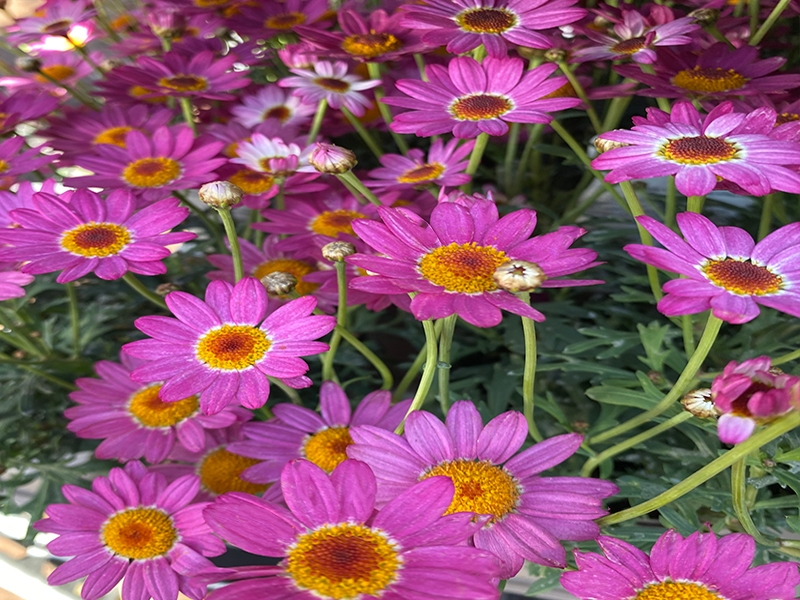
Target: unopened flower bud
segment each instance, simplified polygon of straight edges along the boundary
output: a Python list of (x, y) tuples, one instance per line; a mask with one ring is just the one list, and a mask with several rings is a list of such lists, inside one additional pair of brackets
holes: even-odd
[(32, 73), (39, 72), (42, 66), (42, 62), (37, 58), (29, 56), (22, 56), (15, 59), (15, 64), (18, 69), (24, 72)]
[(681, 401), (686, 411), (697, 417), (702, 419), (715, 418), (721, 414), (715, 405), (712, 398), (712, 393), (711, 389), (705, 388), (692, 391), (686, 394)]
[(215, 208), (228, 208), (240, 202), (244, 193), (242, 189), (232, 183), (225, 181), (216, 181), (202, 185), (198, 192), (200, 200), (206, 204)]
[(156, 288), (155, 293), (160, 296), (165, 296), (170, 293), (174, 291), (178, 291), (180, 288), (176, 284), (167, 282), (169, 283), (165, 283), (159, 284)]
[(279, 296), (287, 295), (294, 291), (297, 285), (298, 281), (294, 275), (288, 272), (276, 271), (261, 278), (260, 280), (270, 295)]
[(185, 32), (186, 22), (186, 18), (177, 9), (164, 6), (151, 8), (147, 13), (147, 21), (153, 33), (159, 37), (172, 40), (180, 37)]
[(564, 62), (567, 56), (567, 52), (565, 50), (557, 48), (551, 48), (544, 53), (544, 57), (547, 61), (555, 63), (559, 63)]
[(601, 29), (609, 29), (614, 25), (612, 21), (601, 15), (597, 15), (592, 22), (593, 28), (600, 30)]
[(700, 8), (690, 12), (687, 16), (693, 19), (696, 24), (704, 27), (714, 25), (718, 20), (721, 12), (717, 9), (709, 8)]
[(547, 278), (543, 270), (536, 264), (531, 262), (520, 260), (513, 260), (501, 264), (495, 271), (493, 275), (494, 282), (500, 288), (513, 293), (531, 291), (539, 287)]
[(601, 154), (610, 150), (623, 147), (630, 145), (630, 144), (610, 140), (599, 137), (596, 137), (594, 141), (594, 145), (597, 150), (599, 154)]
[(321, 250), (323, 257), (332, 262), (339, 262), (343, 261), (345, 257), (355, 254), (357, 251), (356, 247), (352, 243), (344, 241), (334, 241), (323, 246)]
[(355, 154), (348, 149), (328, 143), (316, 143), (314, 148), (309, 156), (308, 161), (318, 172), (328, 174), (341, 174), (349, 171), (356, 166), (357, 162)]

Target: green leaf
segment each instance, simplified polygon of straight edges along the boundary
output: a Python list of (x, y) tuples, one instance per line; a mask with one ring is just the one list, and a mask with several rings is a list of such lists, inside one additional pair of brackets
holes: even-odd
[(657, 403), (658, 399), (654, 399), (652, 395), (637, 391), (618, 387), (608, 386), (598, 386), (587, 389), (585, 394), (590, 398), (601, 403), (619, 405), (647, 409), (653, 406)]
[(637, 324), (637, 328), (639, 332), (642, 345), (646, 353), (646, 357), (637, 357), (644, 363), (653, 370), (659, 372), (663, 372), (663, 366), (670, 349), (663, 348), (664, 341), (670, 328), (669, 325), (660, 326), (654, 321), (645, 326), (641, 324)]

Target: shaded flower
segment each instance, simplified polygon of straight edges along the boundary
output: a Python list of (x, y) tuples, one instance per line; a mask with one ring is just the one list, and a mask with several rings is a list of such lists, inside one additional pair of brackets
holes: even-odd
[(432, 414), (424, 411), (412, 412), (407, 419), (403, 437), (369, 426), (354, 427), (350, 432), (355, 443), (347, 448), (348, 457), (366, 462), (375, 474), (378, 485), (377, 501), (379, 506), (422, 481), (442, 476), (452, 479), (456, 491), (445, 514), (470, 513), (489, 516), (489, 520), (473, 537), (473, 545), (497, 554), (502, 563), (501, 578), (508, 579), (522, 568), (524, 560), (552, 567), (565, 567), (566, 553), (559, 540), (583, 541), (596, 538), (601, 532), (593, 520), (607, 514), (601, 500), (618, 492), (614, 484), (602, 480), (573, 477), (541, 477), (540, 473), (564, 461), (575, 453), (584, 438), (576, 433), (553, 437), (518, 453), (527, 436), (527, 426), (522, 413), (510, 411), (497, 416), (484, 426), (479, 413), (471, 401), (458, 401), (450, 408), (444, 424)]
[(89, 6), (87, 2), (80, 0), (52, 2), (41, 9), (34, 15), (17, 19), (7, 35), (9, 42), (14, 45), (38, 40), (46, 36), (65, 36), (74, 25), (83, 22), (91, 21), (95, 13), (94, 9)]
[(597, 541), (605, 555), (574, 551), (578, 570), (562, 573), (560, 582), (564, 588), (581, 600), (614, 600), (672, 598), (695, 598), (699, 599), (734, 598), (738, 600), (790, 600), (795, 598), (795, 587), (800, 581), (800, 575), (796, 563), (778, 562), (749, 568), (756, 554), (756, 544), (749, 535), (738, 533), (718, 537), (713, 532), (704, 534), (697, 532), (685, 538), (672, 529), (661, 535), (649, 555), (629, 543), (602, 535)]
[[(22, 76), (12, 76), (0, 77), (0, 86), (13, 90), (14, 88), (27, 91), (30, 87), (37, 91), (44, 90), (61, 95), (67, 94), (66, 90), (57, 84), (72, 86), (92, 73), (92, 67), (80, 54), (73, 52), (43, 52), (37, 58), (40, 64), (38, 71), (26, 73)], [(89, 56), (97, 63), (104, 59), (100, 54), (93, 53)], [(49, 80), (54, 80), (58, 83), (53, 83)], [(47, 75), (47, 79), (41, 74)]]
[(300, 357), (317, 354), (328, 350), (328, 345), (314, 340), (330, 332), (335, 325), (335, 318), (327, 316), (310, 316), (316, 305), (316, 299), (308, 297), (291, 300), (265, 317), (268, 303), (266, 291), (257, 279), (246, 277), (233, 286), (224, 281), (212, 281), (207, 288), (204, 302), (190, 294), (176, 291), (166, 295), (166, 303), (177, 319), (157, 316), (141, 317), (135, 321), (136, 327), (152, 338), (128, 343), (122, 349), (133, 356), (151, 361), (131, 372), (131, 379), (143, 383), (164, 381), (158, 397), (170, 403), (199, 393), (202, 412), (215, 415), (233, 401), (251, 409), (262, 407), (269, 397), (270, 385), (267, 376), (277, 377), (290, 387), (309, 387), (310, 381), (305, 375), (309, 367)]
[(16, 136), (0, 142), (0, 189), (7, 189), (16, 182), (17, 176), (30, 173), (49, 165), (57, 158), (53, 155), (41, 155), (39, 147), (31, 148), (25, 147), (25, 138), (21, 136)]
[(370, 179), (364, 182), (366, 186), (379, 190), (406, 189), (427, 185), (444, 186), (459, 186), (470, 181), (470, 176), (463, 172), (468, 164), (467, 158), (472, 150), (474, 142), (459, 143), (457, 139), (450, 140), (446, 145), (440, 138), (431, 144), (426, 160), (424, 151), (417, 149), (409, 150), (407, 156), (392, 154), (385, 154), (379, 158), (382, 167), (374, 169), (369, 172)]
[[(11, 215), (11, 211), (20, 208), (25, 208), (34, 209), (33, 196), (39, 192), (43, 192), (55, 195), (55, 180), (49, 179), (42, 182), (41, 186), (36, 185), (41, 189), (35, 189), (33, 184), (28, 181), (22, 181), (17, 184), (16, 191), (0, 190), (0, 227), (5, 228), (9, 227), (14, 228), (20, 226)], [(67, 192), (61, 195), (61, 199), (68, 202), (73, 192)]]
[(20, 272), (17, 264), (11, 263), (0, 263), (0, 301), (16, 298), (24, 297), (26, 293), (22, 286), (32, 283), (35, 279), (33, 275)]
[(6, 97), (1, 96), (0, 105), (0, 134), (4, 134), (14, 129), (18, 124), (45, 116), (55, 111), (58, 105), (58, 100), (49, 94), (40, 92), (18, 91)]
[(393, 106), (411, 109), (397, 115), (391, 126), (397, 133), (412, 133), (424, 137), (450, 132), (458, 138), (473, 138), (482, 132), (495, 136), (504, 135), (508, 130), (507, 122), (534, 123), (549, 123), (552, 119), (550, 112), (578, 106), (581, 100), (568, 97), (544, 98), (567, 83), (564, 77), (547, 78), (558, 68), (555, 64), (546, 64), (524, 72), (523, 60), (516, 58), (487, 58), (482, 64), (470, 57), (452, 58), (446, 68), (439, 65), (428, 65), (425, 70), (429, 82), (407, 79), (398, 80), (396, 87), (408, 96), (388, 96), (381, 101)]
[[(253, 497), (234, 493), (220, 497), (205, 512), (207, 522), (225, 540), (252, 554), (285, 558), (275, 567), (243, 567), (234, 577), (245, 581), (235, 582), (211, 593), (208, 600), (232, 600), (244, 597), (281, 598), (288, 600), (363, 598), (380, 598), (384, 600), (448, 600), (456, 597), (474, 600), (493, 600), (498, 598), (494, 557), (489, 553), (463, 544), (476, 528), (471, 514), (441, 517), (453, 497), (453, 485), (447, 478), (437, 477), (421, 482), (398, 496), (375, 513), (375, 477), (367, 466), (358, 461), (346, 460), (337, 467), (330, 476), (309, 461), (297, 460), (286, 465), (281, 477), (281, 486), (288, 509)], [(243, 517), (249, 526), (243, 528)]]
[(189, 210), (180, 206), (177, 199), (169, 198), (135, 212), (135, 200), (130, 192), (122, 190), (113, 191), (105, 200), (99, 195), (88, 190), (78, 190), (73, 194), (69, 203), (57, 196), (45, 193), (33, 194), (31, 208), (22, 208), (11, 211), (10, 216), (19, 224), (19, 228), (0, 230), (0, 240), (10, 246), (0, 248), (0, 260), (17, 262), (26, 261), (21, 270), (26, 273), (38, 274), (61, 271), (56, 280), (60, 283), (73, 281), (93, 271), (101, 279), (111, 280), (120, 278), (128, 271), (145, 275), (165, 274), (166, 268), (162, 260), (170, 255), (169, 245), (182, 243), (197, 237), (193, 232), (169, 232), (186, 218)]
[(241, 6), (234, 17), (230, 21), (231, 28), (240, 33), (258, 39), (266, 39), (276, 35), (285, 35), (296, 30), (303, 25), (310, 25), (326, 18), (329, 12), (329, 4), (327, 0), (288, 0), (281, 2), (260, 2), (256, 3), (240, 2)]
[(665, 249), (635, 244), (627, 245), (624, 249), (636, 259), (669, 272), (678, 273), (686, 277), (668, 281), (662, 286), (666, 294), (658, 303), (658, 310), (668, 316), (698, 313), (710, 309), (717, 318), (736, 324), (748, 322), (760, 314), (759, 305), (767, 306), (800, 318), (800, 294), (796, 289), (800, 282), (795, 267), (800, 250), (800, 223), (793, 223), (777, 229), (756, 244), (745, 230), (735, 227), (718, 227), (705, 217), (695, 213), (681, 213), (676, 217), (683, 238), (651, 217), (641, 216), (636, 219)]
[(299, 97), (286, 92), (277, 85), (272, 84), (261, 87), (256, 94), (241, 97), (241, 104), (230, 108), (236, 120), (246, 127), (253, 127), (269, 119), (277, 120), (283, 127), (305, 125), (316, 110), (315, 105), (306, 103)]
[(297, 172), (316, 173), (316, 169), (308, 163), (308, 158), (313, 146), (308, 146), (302, 149), (295, 143), (287, 143), (279, 137), (269, 138), (261, 133), (253, 133), (249, 140), (240, 141), (236, 149), (236, 157), (231, 159), (232, 163), (241, 164), (255, 171), (268, 173), (276, 177), (284, 178)]

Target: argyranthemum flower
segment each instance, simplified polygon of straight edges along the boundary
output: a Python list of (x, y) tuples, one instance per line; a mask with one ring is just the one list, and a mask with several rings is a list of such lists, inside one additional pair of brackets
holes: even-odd
[(684, 239), (656, 220), (646, 216), (637, 217), (638, 221), (665, 249), (635, 244), (627, 245), (624, 249), (636, 259), (664, 270), (681, 274), (684, 278), (670, 280), (662, 285), (666, 294), (658, 303), (658, 310), (668, 316), (698, 313), (710, 309), (716, 317), (730, 323), (739, 324), (750, 321), (760, 314), (759, 305), (767, 306), (800, 318), (800, 283), (795, 266), (797, 257), (800, 253), (800, 223), (793, 223), (777, 229), (756, 244), (748, 232), (736, 227), (718, 227), (705, 217), (695, 213), (681, 213), (676, 217)]
[[(36, 57), (41, 63), (40, 70), (42, 74), (34, 72), (26, 73), (19, 76), (0, 77), (0, 87), (4, 87), (10, 90), (17, 89), (29, 91), (34, 90), (38, 91), (45, 90), (60, 95), (64, 95), (68, 92), (58, 84), (73, 86), (92, 72), (92, 67), (78, 52), (43, 52)], [(90, 57), (96, 62), (101, 62), (104, 58), (101, 54), (91, 53)], [(58, 83), (51, 83), (53, 79)], [(41, 74), (47, 75), (47, 79)]]
[(81, 167), (94, 171), (95, 175), (66, 178), (64, 184), (74, 187), (127, 188), (133, 190), (147, 203), (170, 196), (172, 190), (196, 189), (202, 184), (217, 179), (213, 169), (227, 162), (225, 158), (213, 158), (223, 147), (223, 142), (196, 142), (190, 127), (182, 126), (160, 127), (149, 137), (136, 129), (127, 133), (124, 148), (113, 145), (95, 146), (95, 154), (80, 157), (75, 162)]
[(468, 164), (468, 157), (474, 145), (472, 141), (460, 144), (458, 139), (451, 140), (445, 145), (441, 139), (437, 139), (431, 144), (426, 161), (424, 151), (417, 149), (409, 150), (407, 156), (392, 154), (385, 154), (379, 158), (382, 166), (369, 172), (370, 179), (364, 182), (366, 186), (379, 190), (408, 189), (419, 186), (434, 185), (438, 187), (445, 186), (458, 186), (470, 181), (470, 176), (463, 172)]
[(541, 477), (540, 473), (564, 461), (575, 453), (584, 438), (577, 434), (565, 434), (548, 439), (518, 453), (527, 436), (527, 426), (522, 413), (510, 411), (497, 416), (484, 426), (479, 413), (471, 401), (458, 401), (451, 407), (444, 424), (432, 414), (424, 411), (412, 412), (407, 419), (403, 437), (369, 426), (354, 427), (350, 433), (355, 443), (347, 448), (348, 457), (366, 462), (375, 474), (378, 485), (377, 501), (379, 506), (422, 480), (442, 476), (450, 478), (455, 486), (455, 494), (445, 514), (473, 513), (490, 517), (484, 527), (475, 533), (472, 544), (496, 554), (502, 562), (501, 578), (508, 579), (521, 569), (524, 560), (553, 567), (565, 567), (566, 553), (559, 540), (583, 541), (596, 538), (601, 532), (593, 520), (607, 514), (601, 500), (619, 491), (614, 484), (602, 480), (573, 477)]
[(55, 569), (48, 577), (48, 583), (58, 586), (86, 576), (80, 595), (86, 600), (95, 600), (105, 595), (122, 580), (122, 598), (129, 599), (151, 597), (163, 600), (176, 600), (179, 591), (195, 600), (205, 598), (206, 586), (184, 575), (188, 566), (198, 570), (214, 567), (205, 557), (221, 555), (225, 550), (225, 545), (205, 523), (202, 514), (206, 504), (192, 502), (199, 488), (199, 479), (193, 475), (181, 478), (168, 485), (163, 475), (148, 471), (141, 463), (133, 461), (122, 468), (112, 468), (108, 477), (95, 477), (91, 491), (72, 485), (66, 485), (61, 489), (70, 504), (51, 504), (46, 510), (47, 517), (33, 524), (39, 531), (60, 534), (46, 546), (56, 556), (74, 557)]
[(24, 147), (26, 139), (20, 135), (0, 142), (0, 189), (7, 189), (16, 182), (17, 176), (30, 173), (46, 166), (54, 161), (57, 156), (49, 155), (40, 155), (39, 147), (31, 148)]
[(243, 434), (246, 440), (232, 444), (230, 449), (239, 454), (264, 461), (244, 472), (245, 479), (259, 483), (277, 481), (285, 464), (296, 458), (307, 459), (328, 473), (347, 458), (346, 448), (353, 443), (349, 432), (351, 427), (362, 425), (371, 425), (391, 432), (399, 425), (406, 413), (411, 401), (407, 400), (391, 405), (391, 392), (385, 391), (373, 392), (364, 397), (353, 413), (347, 396), (341, 386), (331, 381), (325, 381), (320, 388), (320, 414), (307, 408), (284, 403), (273, 406), (275, 418), (265, 422), (251, 423), (243, 426)]
[(11, 263), (0, 263), (0, 301), (16, 298), (24, 297), (26, 293), (22, 286), (32, 283), (35, 279), (33, 275), (20, 272), (17, 264)]
[(553, 278), (577, 272), (595, 265), (596, 252), (588, 249), (569, 249), (570, 245), (586, 231), (578, 227), (564, 227), (539, 237), (530, 238), (536, 224), (536, 211), (522, 208), (499, 219), (496, 204), (489, 200), (478, 198), (464, 201), (464, 205), (454, 202), (441, 202), (433, 209), (429, 226), (419, 218), (413, 219), (401, 209), (377, 208), (383, 223), (364, 220), (353, 221), (353, 229), (360, 238), (382, 256), (359, 254), (348, 257), (346, 261), (374, 274), (353, 279), (350, 284), (353, 288), (375, 293), (416, 292), (410, 306), (416, 319), (442, 318), (454, 314), (479, 327), (493, 327), (502, 320), (501, 309), (542, 322), (544, 315), (514, 295), (497, 287), (493, 275), (498, 266), (513, 259), (536, 263), (548, 279), (541, 287), (586, 285), (600, 282), (587, 280), (553, 280)]
[(0, 95), (0, 134), (4, 134), (13, 130), (18, 124), (45, 116), (55, 111), (59, 104), (58, 100), (48, 93), (21, 91), (12, 94), (7, 97)]
[(771, 367), (771, 358), (764, 356), (740, 362), (730, 361), (721, 374), (713, 380), (711, 389), (714, 405), (721, 415), (718, 421), (718, 434), (721, 441), (728, 444), (737, 444), (749, 438), (758, 423), (764, 423), (791, 410), (792, 396), (800, 392), (800, 377), (785, 374), (778, 369)]
[(335, 325), (334, 317), (310, 315), (317, 304), (314, 297), (299, 298), (286, 303), (266, 317), (268, 299), (264, 287), (258, 280), (246, 277), (233, 286), (224, 281), (212, 281), (206, 289), (205, 302), (185, 292), (172, 292), (166, 296), (166, 303), (177, 319), (157, 316), (141, 317), (135, 321), (136, 327), (152, 338), (129, 343), (122, 348), (125, 352), (151, 362), (134, 370), (130, 377), (135, 381), (145, 383), (164, 381), (158, 397), (170, 403), (199, 393), (201, 408), (205, 414), (217, 414), (226, 405), (236, 402), (248, 408), (260, 408), (269, 398), (270, 386), (267, 376), (277, 377), (291, 387), (307, 387), (311, 382), (305, 375), (309, 367), (300, 357), (317, 354), (328, 350), (328, 345), (315, 340), (331, 331)]
[(576, 0), (427, 0), (424, 5), (406, 4), (402, 8), (406, 16), (400, 22), (407, 27), (424, 30), (423, 41), (434, 46), (446, 45), (447, 51), (453, 54), (462, 54), (483, 45), (490, 57), (505, 58), (510, 44), (531, 48), (547, 49), (552, 47), (552, 42), (536, 30), (552, 29), (580, 20), (587, 12), (576, 5)]
[(294, 88), (294, 93), (302, 98), (307, 103), (318, 105), (323, 98), (333, 108), (337, 109), (343, 107), (350, 111), (354, 116), (363, 116), (368, 108), (372, 107), (372, 103), (361, 91), (381, 85), (381, 80), (364, 80), (356, 75), (349, 75), (347, 62), (337, 61), (333, 63), (326, 61), (319, 61), (314, 64), (313, 71), (308, 69), (289, 69), (297, 76), (282, 78), (278, 83), (281, 87)]
[(749, 194), (763, 196), (774, 190), (800, 193), (800, 175), (783, 165), (800, 165), (800, 143), (770, 137), (776, 114), (769, 108), (758, 109), (746, 114), (733, 112), (733, 105), (729, 102), (720, 104), (704, 117), (688, 102), (676, 103), (670, 115), (657, 109), (648, 109), (648, 118), (634, 118), (635, 124), (631, 131), (617, 130), (602, 133), (598, 139), (619, 142), (626, 146), (605, 151), (591, 163), (598, 170), (611, 170), (605, 178), (610, 184), (628, 180), (674, 175), (677, 188), (682, 194), (700, 196), (708, 194), (723, 180), (734, 184)]
[(436, 477), (420, 482), (395, 498), (375, 514), (375, 477), (365, 464), (351, 460), (343, 461), (330, 476), (311, 462), (297, 459), (286, 466), (281, 477), (281, 486), (288, 509), (251, 496), (233, 493), (220, 497), (204, 513), (208, 523), (224, 539), (247, 552), (259, 555), (284, 558), (276, 568), (261, 568), (249, 574), (246, 566), (235, 577), (247, 579), (213, 591), (208, 600), (231, 600), (243, 598), (280, 598), (284, 600), (379, 598), (383, 600), (495, 600), (498, 596), (495, 561), (491, 553), (464, 545), (480, 522), (475, 523), (472, 514), (442, 517), (453, 496), (453, 484), (445, 477)]
[(58, 283), (73, 281), (93, 271), (101, 279), (111, 280), (120, 278), (128, 271), (145, 275), (165, 274), (166, 268), (162, 260), (171, 254), (168, 245), (186, 242), (197, 237), (193, 232), (169, 232), (186, 218), (189, 209), (179, 206), (178, 199), (168, 198), (135, 212), (135, 199), (129, 191), (115, 190), (105, 200), (99, 195), (88, 190), (78, 190), (72, 194), (69, 203), (58, 197), (47, 193), (35, 193), (32, 198), (33, 207), (13, 210), (9, 215), (19, 224), (19, 228), (0, 230), (0, 241), (10, 246), (0, 248), (0, 261), (26, 262), (21, 269), (25, 273), (37, 274), (61, 271), (57, 278)]
[(761, 600), (790, 600), (795, 598), (795, 588), (800, 582), (797, 563), (779, 562), (749, 568), (756, 554), (756, 544), (749, 535), (738, 533), (718, 537), (713, 533), (694, 533), (685, 538), (671, 529), (659, 538), (649, 555), (627, 542), (603, 536), (596, 540), (605, 554), (574, 552), (578, 570), (562, 573), (561, 585), (580, 600), (627, 600), (631, 598), (654, 600), (663, 598)]
[[(11, 215), (11, 211), (20, 208), (34, 208), (33, 201), (33, 197), (35, 193), (43, 192), (55, 195), (55, 180), (49, 179), (43, 182), (38, 190), (28, 181), (19, 182), (15, 192), (7, 190), (0, 190), (0, 227), (5, 228), (15, 228), (19, 225)], [(68, 202), (72, 192), (67, 192), (60, 197)]]
[(287, 143), (279, 137), (269, 138), (261, 133), (253, 133), (249, 140), (240, 141), (236, 148), (236, 157), (231, 159), (232, 163), (241, 164), (255, 171), (268, 173), (276, 177), (284, 178), (297, 172), (316, 173), (316, 169), (308, 163), (308, 156), (314, 146), (308, 146), (302, 150), (296, 143)]
[(285, 35), (296, 30), (300, 25), (310, 25), (327, 18), (329, 14), (329, 5), (327, 0), (288, 0), (280, 2), (261, 2), (257, 3), (241, 2), (233, 18), (229, 21), (231, 29), (255, 39), (265, 39), (278, 35)]
[(297, 126), (307, 124), (309, 117), (315, 113), (316, 105), (306, 103), (300, 98), (286, 92), (275, 84), (261, 87), (256, 94), (242, 97), (241, 104), (231, 108), (231, 112), (236, 120), (246, 127), (253, 127), (269, 119), (277, 120), (283, 126)]
[(65, 36), (73, 25), (83, 22), (91, 21), (95, 14), (94, 9), (86, 2), (79, 0), (75, 1), (51, 2), (46, 7), (42, 7), (35, 15), (21, 18), (15, 21), (8, 34), (9, 43), (17, 44), (39, 40), (45, 36)]
[(451, 59), (446, 68), (439, 65), (427, 65), (426, 72), (429, 82), (406, 79), (399, 80), (395, 86), (410, 97), (389, 96), (381, 100), (386, 104), (411, 109), (397, 115), (391, 126), (397, 133), (412, 133), (424, 137), (450, 132), (458, 138), (473, 138), (482, 132), (495, 136), (504, 135), (508, 130), (507, 122), (534, 123), (549, 123), (552, 119), (550, 112), (578, 106), (580, 99), (567, 97), (543, 98), (568, 83), (565, 77), (549, 77), (558, 67), (554, 64), (546, 64), (524, 72), (523, 60), (516, 58), (487, 58), (481, 64), (469, 56)]
[(238, 421), (247, 420), (248, 414), (241, 408), (227, 407), (217, 414), (211, 416), (200, 413), (198, 396), (192, 396), (173, 402), (165, 402), (159, 398), (160, 382), (142, 386), (130, 379), (130, 372), (144, 362), (121, 352), (121, 364), (109, 361), (101, 361), (95, 364), (94, 370), (100, 378), (80, 378), (75, 381), (78, 390), (70, 394), (70, 398), (79, 405), (65, 409), (64, 415), (70, 422), (67, 428), (79, 437), (104, 440), (94, 452), (97, 457), (103, 459), (115, 458), (125, 461), (144, 457), (149, 463), (159, 463), (166, 459), (177, 444), (192, 452), (204, 449), (205, 430), (225, 428)]

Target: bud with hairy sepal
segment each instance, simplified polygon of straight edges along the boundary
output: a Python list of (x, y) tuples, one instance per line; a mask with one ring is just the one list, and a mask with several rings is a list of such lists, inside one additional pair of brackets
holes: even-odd
[(326, 174), (342, 174), (351, 171), (357, 164), (356, 156), (351, 150), (331, 144), (317, 142), (309, 157), (308, 161), (318, 172)]
[(357, 250), (354, 244), (344, 241), (334, 241), (323, 246), (321, 250), (324, 258), (332, 262), (339, 262), (343, 261), (345, 257), (355, 254)]
[(226, 209), (240, 202), (244, 193), (242, 189), (232, 183), (225, 181), (217, 181), (203, 184), (198, 193), (201, 202), (218, 209)]
[(536, 263), (520, 260), (513, 260), (501, 264), (495, 271), (493, 275), (494, 282), (500, 288), (513, 293), (524, 292), (528, 292), (537, 289), (547, 278), (544, 272)]

